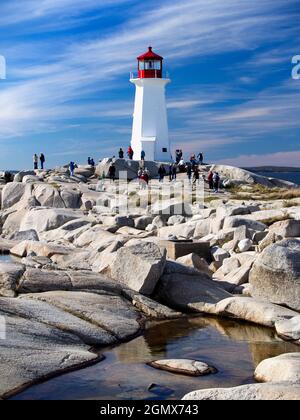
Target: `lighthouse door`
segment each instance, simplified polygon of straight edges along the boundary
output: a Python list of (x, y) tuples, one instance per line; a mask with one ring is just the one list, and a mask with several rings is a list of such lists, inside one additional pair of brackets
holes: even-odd
[(155, 159), (155, 151), (156, 137), (143, 137), (141, 140), (142, 150), (144, 150), (146, 157), (145, 157), (147, 161), (154, 161)]

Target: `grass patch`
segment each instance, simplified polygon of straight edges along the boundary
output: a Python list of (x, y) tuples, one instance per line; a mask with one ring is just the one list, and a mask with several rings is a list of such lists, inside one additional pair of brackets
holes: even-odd
[(216, 196), (208, 196), (210, 197), (205, 197), (204, 199), (204, 203), (211, 203), (211, 202), (216, 200), (220, 200), (220, 197)]
[(285, 208), (296, 207), (300, 206), (300, 203), (295, 201), (284, 201), (283, 203), (283, 207)]
[(288, 215), (281, 215), (283, 216), (279, 216), (271, 218), (264, 220), (260, 221), (263, 223), (267, 225), (268, 226), (270, 226), (277, 222), (279, 222), (287, 220), (291, 220), (293, 218)]
[(300, 198), (300, 189), (294, 189), (290, 190), (277, 188), (271, 189), (261, 186), (255, 185), (250, 193), (243, 193), (242, 195), (238, 195), (243, 191), (236, 192), (231, 196), (231, 199), (240, 200), (259, 200), (263, 201), (274, 200), (291, 200), (296, 198)]

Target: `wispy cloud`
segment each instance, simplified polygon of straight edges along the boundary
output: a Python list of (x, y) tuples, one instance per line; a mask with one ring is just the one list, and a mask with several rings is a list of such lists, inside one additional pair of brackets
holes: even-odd
[[(5, 48), (14, 50), (14, 69), (8, 69), (12, 79), (1, 85), (0, 98), (0, 139), (62, 130), (72, 124), (84, 119), (90, 128), (96, 122), (105, 127), (109, 118), (128, 118), (128, 124), (114, 129), (127, 133), (132, 111), (131, 101), (115, 99), (117, 89), (128, 84), (127, 75), (135, 66), (136, 55), (151, 43), (168, 58), (169, 67), (173, 69), (188, 63), (196, 57), (215, 56), (234, 51), (253, 51), (262, 44), (274, 42), (285, 43), (294, 35), (294, 28), (286, 24), (290, 17), (287, 11), (282, 12), (283, 6), (297, 4), (297, 0), (255, 0), (241, 4), (241, 0), (226, 0), (226, 5), (220, 0), (154, 1), (150, 3), (128, 2), (129, 18), (122, 18), (112, 31), (100, 29), (78, 41), (78, 35), (69, 43), (69, 38), (56, 40), (47, 37), (44, 41), (22, 40), (19, 48), (8, 42)], [(177, 134), (191, 133), (191, 145), (206, 141), (208, 145), (222, 145), (239, 142), (244, 131), (254, 136), (259, 130), (266, 131), (289, 124), (298, 127), (296, 116), (289, 115), (299, 101), (299, 90), (295, 93), (289, 84), (283, 84), (276, 89), (263, 89), (255, 100), (256, 92), (237, 92), (233, 82), (224, 94), (223, 88), (215, 86), (214, 91), (202, 86), (192, 86), (185, 92), (171, 95), (168, 106), (171, 114), (176, 113), (180, 128), (170, 128), (175, 142)], [(29, 30), (38, 32), (44, 29), (47, 22), (54, 22), (58, 30), (68, 28), (67, 22), (78, 24), (98, 13), (109, 14), (113, 7), (127, 5), (127, 0), (45, 0), (38, 2), (34, 0), (12, 0), (1, 7), (0, 26), (20, 25), (25, 33)], [(236, 75), (244, 85), (253, 82), (253, 76)], [(30, 52), (31, 62), (24, 60), (22, 49)], [(238, 105), (229, 102), (234, 98), (238, 98)], [(226, 106), (220, 107), (220, 102), (227, 102)], [(46, 54), (41, 54), (44, 45)], [(261, 62), (267, 57), (261, 56)], [(281, 56), (279, 51), (275, 58)]]

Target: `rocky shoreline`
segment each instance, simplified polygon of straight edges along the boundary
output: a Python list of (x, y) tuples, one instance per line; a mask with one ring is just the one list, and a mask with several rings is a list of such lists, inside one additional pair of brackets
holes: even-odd
[[(24, 171), (16, 174), (13, 182), (1, 185), (1, 227), (0, 250), (13, 256), (11, 262), (0, 262), (0, 316), (5, 322), (6, 339), (0, 339), (1, 355), (0, 398), (7, 398), (32, 384), (57, 374), (99, 362), (101, 347), (127, 341), (141, 333), (150, 319), (175, 319), (191, 312), (243, 320), (274, 329), (282, 339), (300, 344), (300, 192), (294, 184), (262, 177), (237, 168), (215, 166), (228, 188), (214, 195), (205, 187), (203, 203), (197, 199), (189, 203), (161, 195), (159, 181), (152, 179), (149, 190), (140, 189), (135, 177), (135, 162), (116, 161), (118, 173), (130, 168), (130, 184), (120, 182), (117, 187), (106, 178), (110, 162), (107, 158), (96, 168), (81, 165), (71, 178), (66, 167), (43, 171)], [(221, 399), (225, 396), (239, 399), (300, 399), (300, 352), (264, 361), (252, 379), (269, 383), (248, 385), (243, 389), (198, 391), (188, 395), (184, 399)], [(118, 213), (125, 199), (135, 201), (135, 211), (125, 215)], [(153, 177), (159, 164), (148, 162)], [(182, 173), (177, 180), (178, 187), (185, 177)], [(200, 167), (204, 176), (211, 167)], [(170, 361), (173, 371), (177, 361)], [(193, 366), (202, 361), (191, 361)]]

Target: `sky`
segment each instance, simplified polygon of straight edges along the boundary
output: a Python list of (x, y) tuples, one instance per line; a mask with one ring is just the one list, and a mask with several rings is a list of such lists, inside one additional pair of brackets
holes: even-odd
[(300, 54), (300, 0), (149, 0), (145, 2), (131, 0), (2, 0), (0, 20), (0, 55), (6, 59), (6, 80), (0, 80), (0, 169), (23, 169), (31, 167), (33, 153), (45, 153), (48, 167), (54, 167), (72, 161), (84, 164), (90, 155), (96, 160), (117, 154), (119, 147), (127, 148), (130, 142), (135, 89), (129, 81), (130, 72), (137, 70), (136, 56), (146, 52), (148, 45), (165, 58), (165, 68), (173, 82), (167, 88), (167, 97), (170, 137), (173, 149), (182, 148), (186, 157), (193, 153), (205, 152), (206, 161), (241, 166), (275, 165), (300, 166), (300, 81), (292, 78), (292, 57)]

